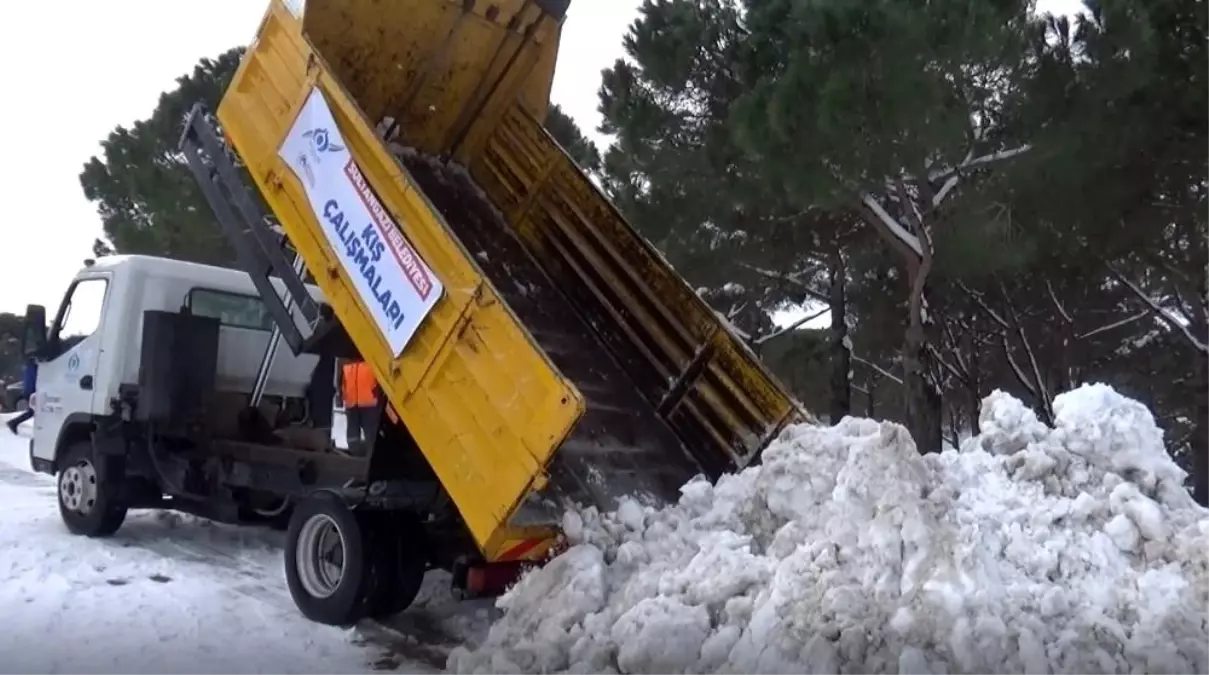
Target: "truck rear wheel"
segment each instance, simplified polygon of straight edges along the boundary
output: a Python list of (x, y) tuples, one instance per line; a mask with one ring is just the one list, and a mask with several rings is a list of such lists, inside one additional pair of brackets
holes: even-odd
[(111, 480), (106, 480), (97, 469), (91, 440), (81, 440), (73, 443), (67, 448), (62, 459), (62, 467), (58, 476), (58, 501), (61, 518), (71, 533), (91, 537), (104, 537), (114, 534), (122, 525), (127, 513), (127, 507), (118, 501), (118, 490)]
[(425, 533), (418, 518), (411, 513), (389, 512), (366, 513), (372, 523), (375, 554), (380, 575), (379, 589), (371, 599), (370, 616), (374, 618), (385, 618), (400, 613), (412, 605), (420, 591), (428, 568), (429, 556)]
[(295, 505), (288, 529), (285, 548), (285, 562), (287, 582), (292, 597), (303, 615), (314, 621), (330, 625), (350, 625), (365, 617), (370, 611), (370, 601), (378, 587), (372, 546), (365, 517), (354, 513), (336, 496), (329, 493), (320, 493)]

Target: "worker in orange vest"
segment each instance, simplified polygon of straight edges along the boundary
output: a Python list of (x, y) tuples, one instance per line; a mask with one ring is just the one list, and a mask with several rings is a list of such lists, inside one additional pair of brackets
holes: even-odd
[(351, 451), (357, 448), (368, 433), (374, 410), (377, 404), (376, 382), (373, 372), (365, 361), (349, 361), (342, 366), (342, 397), (345, 411), (348, 446)]

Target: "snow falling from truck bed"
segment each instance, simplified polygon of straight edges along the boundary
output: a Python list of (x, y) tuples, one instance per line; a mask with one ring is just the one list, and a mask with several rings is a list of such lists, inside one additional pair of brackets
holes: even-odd
[(387, 145), (468, 252), (473, 255), (480, 270), (552, 363), (586, 397), (586, 410), (547, 468), (552, 481), (540, 500), (530, 499), (514, 524), (557, 524), (559, 510), (543, 504), (614, 506), (620, 496), (636, 497), (646, 503), (665, 503), (676, 500), (678, 487), (700, 469), (630, 376), (643, 366), (631, 364), (628, 371), (608, 348), (607, 327), (588, 317), (560, 290), (517, 237), (502, 214), (462, 166), (420, 153), (397, 143)]
[(506, 611), (479, 650), (456, 649), (447, 666), (456, 672), (845, 672), (1209, 672), (1209, 557), (1209, 512), (1194, 504), (1181, 484), (1185, 474), (1167, 456), (1150, 411), (1101, 384), (1065, 393), (1055, 400), (1056, 426), (1048, 429), (1019, 401), (998, 391), (983, 401), (979, 435), (942, 454), (920, 456), (903, 426), (850, 417), (836, 427), (791, 427), (765, 452), (763, 465), (711, 484), (691, 481), (678, 504), (659, 511), (625, 502), (616, 512), (570, 514), (564, 524), (574, 546), (542, 569), (525, 576), (498, 604)]

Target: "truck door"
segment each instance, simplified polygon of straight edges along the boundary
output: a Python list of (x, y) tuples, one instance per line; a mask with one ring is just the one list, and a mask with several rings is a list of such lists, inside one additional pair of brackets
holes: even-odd
[(38, 365), (35, 402), (33, 456), (52, 461), (62, 428), (74, 417), (89, 421), (94, 411), (94, 393), (96, 386), (97, 365), (101, 356), (101, 337), (99, 329), (104, 311), (109, 282), (108, 275), (79, 277), (68, 291), (49, 331), (47, 343), (48, 351)]

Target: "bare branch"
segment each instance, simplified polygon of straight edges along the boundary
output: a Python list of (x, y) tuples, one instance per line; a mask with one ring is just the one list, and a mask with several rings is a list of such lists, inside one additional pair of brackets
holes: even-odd
[[(751, 338), (750, 334), (732, 323), (727, 319), (725, 319), (727, 326), (733, 333), (746, 342), (750, 342)], [(716, 312), (719, 317), (723, 318), (721, 314)]]
[(943, 358), (939, 350), (933, 344), (928, 344), (927, 348), (931, 354), (934, 361), (946, 370), (959, 381), (963, 382), (967, 379), (962, 372)]
[(851, 357), (856, 362), (863, 364), (877, 372), (879, 374), (901, 385), (903, 384), (903, 380), (880, 366), (853, 353)]
[[(936, 194), (933, 190), (932, 185), (926, 180), (911, 180), (918, 193), (918, 201), (929, 205), (928, 212), (934, 211), (937, 204)], [(925, 167), (925, 176), (929, 168)]]
[(766, 335), (756, 339), (754, 343), (757, 345), (761, 345), (774, 338), (795, 330), (806, 323), (817, 318), (830, 311), (828, 307), (806, 316), (796, 321), (791, 324)]
[(1011, 318), (1015, 332), (1020, 341), (1030, 365), (1036, 386), (1036, 394), (1048, 417), (1051, 411), (1051, 401), (1050, 394), (1040, 370), (1038, 360), (1011, 301), (1007, 289), (1003, 282), (999, 280), (999, 288)]
[(1189, 276), (1179, 269), (1168, 260), (1164, 258), (1160, 258), (1159, 263), (1177, 282), (1183, 282), (1189, 284), (1193, 283)]
[(1013, 356), (1007, 332), (1006, 330), (1001, 333), (1001, 338), (1002, 348), (1007, 362), (1016, 378), (1028, 391), (1032, 396), (1036, 397), (1037, 393), (1036, 389), (1027, 377)]
[(919, 210), (915, 200), (908, 190), (906, 185), (902, 178), (895, 180), (895, 186), (899, 196), (900, 204), (904, 206), (903, 211), (908, 214), (907, 220), (909, 225), (915, 232), (916, 236), (922, 239), (925, 235), (923, 217)]
[(996, 323), (1006, 330), (1011, 328), (1008, 322), (987, 304), (980, 293), (974, 291), (961, 282), (956, 282), (960, 289), (969, 297)]
[(958, 174), (973, 168), (1006, 160), (1023, 154), (1031, 150), (1031, 144), (1025, 144), (1020, 146), (975, 157), (968, 156), (964, 161), (955, 167), (947, 168), (931, 172), (928, 177), (930, 181), (936, 181), (951, 178)]
[(964, 374), (962, 378), (964, 380), (970, 371), (969, 364), (965, 355), (960, 347), (959, 341), (952, 328), (952, 324), (960, 322), (954, 321), (942, 321), (941, 326), (944, 336), (953, 348), (953, 354), (956, 368)]
[(1092, 336), (1124, 326), (1149, 316), (1153, 313), (1148, 309), (1127, 318), (1102, 326), (1077, 336), (1076, 339), (1080, 340), (1092, 337)]
[(1140, 300), (1145, 303), (1151, 312), (1171, 329), (1180, 331), (1194, 348), (1200, 352), (1209, 353), (1209, 346), (1200, 340), (1194, 335), (1186, 322), (1182, 322), (1167, 309), (1161, 306), (1135, 283), (1111, 264), (1107, 264), (1109, 271)]
[(762, 268), (743, 262), (738, 262), (739, 266), (752, 272), (765, 277), (790, 283), (805, 293), (812, 298), (824, 302), (829, 302), (829, 296), (815, 289), (795, 275), (778, 272)]
[(923, 252), (918, 238), (906, 230), (898, 220), (891, 216), (869, 192), (861, 192), (860, 196), (863, 204), (873, 213), (884, 232), (890, 237), (895, 239), (917, 256), (922, 256)]
[(1069, 324), (1073, 323), (1073, 319), (1059, 300), (1050, 280), (1046, 279), (1046, 284), (1048, 295), (1065, 322)]
[(1188, 303), (1180, 289), (1178, 280), (1176, 280), (1172, 289), (1172, 293), (1179, 309), (1179, 314), (1188, 322), (1192, 322), (1190, 309), (1192, 305)]
[(963, 172), (975, 167), (1009, 159), (1022, 154), (1030, 150), (1031, 146), (1027, 144), (1016, 148), (977, 157), (972, 157), (972, 151), (963, 162), (956, 167), (933, 172), (929, 176), (930, 181), (944, 180), (944, 182), (932, 197), (932, 207), (937, 208), (956, 187), (962, 177)]
[(932, 198), (931, 204), (934, 209), (940, 206), (943, 201), (956, 187), (960, 178), (960, 174), (954, 174), (947, 179), (935, 193)]

